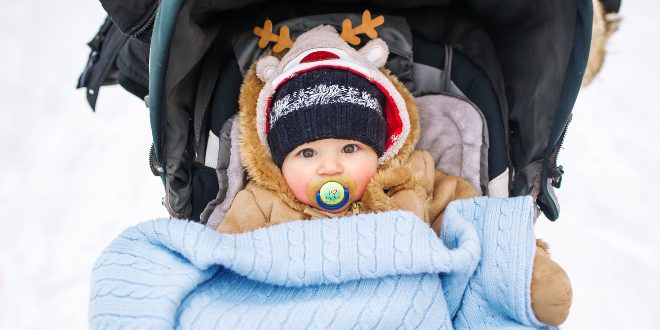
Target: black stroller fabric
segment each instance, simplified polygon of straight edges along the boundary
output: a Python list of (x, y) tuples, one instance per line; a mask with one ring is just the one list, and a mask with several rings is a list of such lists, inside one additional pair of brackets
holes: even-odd
[[(532, 195), (543, 212), (551, 221), (558, 217), (560, 209), (551, 187), (560, 185), (562, 172), (556, 160), (587, 61), (591, 32), (591, 1), (477, 0), (451, 1), (375, 1), (363, 2), (327, 1), (311, 3), (300, 1), (185, 1), (173, 21), (162, 20), (153, 26), (154, 6), (159, 4), (159, 11), (170, 10), (169, 1), (131, 1), (103, 0), (104, 7), (122, 32), (144, 39), (152, 28), (165, 36), (168, 29), (173, 29), (171, 44), (163, 45), (152, 38), (152, 51), (167, 53), (160, 63), (150, 63), (161, 72), (162, 82), (150, 82), (149, 94), (159, 96), (150, 99), (156, 159), (164, 172), (166, 199), (172, 214), (187, 217), (199, 216), (190, 200), (194, 194), (191, 185), (196, 172), (194, 163), (203, 152), (196, 142), (204, 140), (203, 132), (216, 129), (236, 110), (237, 87), (226, 83), (227, 79), (234, 79), (241, 68), (234, 57), (232, 37), (262, 23), (267, 18), (276, 23), (299, 17), (332, 13), (360, 13), (367, 8), (373, 13), (403, 17), (414, 36), (413, 61), (431, 66), (442, 61), (442, 52), (435, 58), (429, 49), (446, 43), (457, 49), (457, 64), (464, 62), (477, 69), (471, 76), (454, 71), (455, 81), (482, 110), (489, 124), (490, 145), (498, 149), (489, 154), (489, 168), (494, 176), (502, 167), (509, 168), (511, 176), (510, 192), (512, 196)], [(205, 116), (197, 119), (207, 127), (196, 127), (193, 119), (199, 96), (199, 82), (208, 68), (209, 56), (220, 64), (213, 91), (207, 97), (210, 108), (218, 103), (234, 102), (233, 106), (217, 111), (212, 109), (200, 111)], [(405, 60), (400, 69), (407, 71)]]

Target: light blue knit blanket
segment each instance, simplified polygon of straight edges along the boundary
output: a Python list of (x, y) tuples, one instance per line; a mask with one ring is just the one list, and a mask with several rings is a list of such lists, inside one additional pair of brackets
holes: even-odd
[(139, 328), (232, 329), (366, 329), (511, 328), (544, 327), (533, 315), (530, 302), (530, 280), (535, 246), (533, 231), (533, 204), (529, 197), (502, 199), (478, 198), (451, 203), (445, 213), (440, 240), (425, 222), (408, 212), (396, 211), (334, 219), (296, 221), (237, 235), (221, 234), (197, 223), (178, 220), (153, 220), (127, 229), (104, 250), (93, 269), (89, 316), (91, 329)]

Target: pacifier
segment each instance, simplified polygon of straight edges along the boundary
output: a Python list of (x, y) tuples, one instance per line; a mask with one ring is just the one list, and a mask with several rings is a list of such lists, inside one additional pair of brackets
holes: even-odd
[(343, 176), (330, 177), (312, 182), (308, 187), (308, 195), (309, 199), (314, 205), (313, 206), (323, 210), (332, 211), (341, 209), (348, 203), (356, 188), (356, 184), (352, 178), (343, 175)]

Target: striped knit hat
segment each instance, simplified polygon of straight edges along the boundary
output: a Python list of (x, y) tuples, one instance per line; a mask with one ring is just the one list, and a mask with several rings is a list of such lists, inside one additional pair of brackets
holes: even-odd
[(268, 115), (268, 128), (267, 139), (273, 160), (280, 168), (286, 155), (298, 146), (308, 142), (329, 138), (353, 140), (361, 142), (373, 148), (378, 156), (382, 155), (385, 147), (387, 126), (383, 113), (385, 102), (385, 94), (378, 87), (367, 80), (349, 71), (331, 68), (320, 68), (298, 74), (281, 85), (273, 96)]
[(372, 40), (359, 50), (355, 50), (345, 42), (332, 26), (320, 26), (299, 36), (288, 53), (280, 61), (271, 55), (257, 61), (257, 74), (265, 83), (257, 102), (257, 130), (260, 141), (270, 152), (273, 160), (280, 167), (287, 154), (301, 144), (327, 138), (356, 140), (372, 147), (379, 157), (379, 164), (384, 164), (395, 156), (403, 145), (410, 131), (410, 125), (405, 102), (388, 77), (378, 69), (384, 65), (388, 55), (388, 46), (380, 39)]

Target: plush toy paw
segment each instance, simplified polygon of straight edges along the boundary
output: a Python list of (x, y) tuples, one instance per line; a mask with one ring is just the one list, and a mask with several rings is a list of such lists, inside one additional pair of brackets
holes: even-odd
[(546, 243), (537, 239), (537, 246), (534, 260), (531, 287), (531, 292), (532, 308), (537, 319), (546, 324), (557, 327), (565, 321), (568, 315), (572, 300), (572, 288), (568, 277), (566, 273), (558, 264), (551, 260), (548, 252)]

